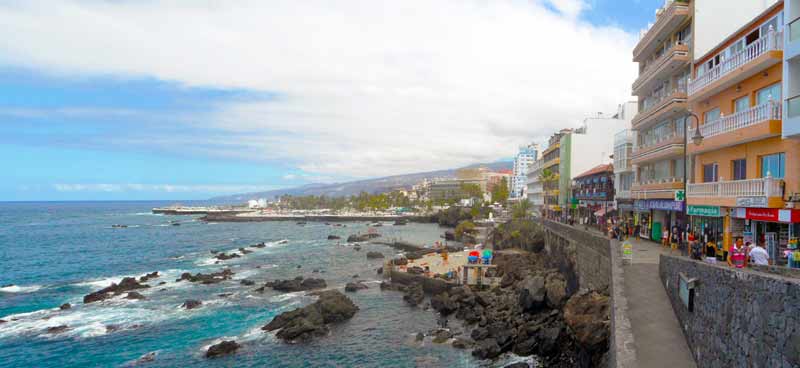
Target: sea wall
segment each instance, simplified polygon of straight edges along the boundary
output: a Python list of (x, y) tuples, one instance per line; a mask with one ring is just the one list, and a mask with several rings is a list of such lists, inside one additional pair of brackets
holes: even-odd
[(588, 231), (552, 221), (544, 220), (545, 238), (545, 247), (544, 251), (547, 255), (548, 266), (559, 269), (566, 277), (569, 291), (573, 292), (581, 288), (608, 292), (611, 280), (611, 247), (610, 240), (601, 234)]
[[(660, 276), (681, 325), (689, 346), (700, 368), (758, 367), (785, 368), (800, 366), (800, 279), (748, 269), (734, 269), (724, 265), (713, 265), (676, 256), (661, 255), (659, 268)], [(685, 305), (679, 294), (681, 273), (688, 279), (696, 279), (692, 311)]]

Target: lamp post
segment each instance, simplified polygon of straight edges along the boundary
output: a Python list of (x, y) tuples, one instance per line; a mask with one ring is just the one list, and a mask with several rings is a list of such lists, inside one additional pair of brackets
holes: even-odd
[(695, 123), (695, 132), (692, 138), (693, 143), (697, 146), (701, 145), (704, 138), (699, 127), (699, 118), (694, 112), (689, 111), (685, 121), (685, 125), (684, 136), (685, 140), (684, 151), (684, 199), (684, 209), (685, 221), (687, 221), (686, 226), (690, 228), (689, 224), (688, 205), (688, 176), (687, 165), (689, 157), (688, 150), (688, 134), (690, 125), (689, 124), (689, 118), (693, 118)]

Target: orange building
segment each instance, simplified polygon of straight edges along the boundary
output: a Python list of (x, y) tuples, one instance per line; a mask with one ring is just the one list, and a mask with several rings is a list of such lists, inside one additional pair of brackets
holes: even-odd
[[(737, 239), (765, 244), (773, 257), (781, 264), (781, 254), (791, 239), (800, 234), (800, 227), (792, 223), (793, 217), (800, 221), (800, 214), (793, 203), (787, 201), (789, 195), (800, 191), (800, 142), (782, 137), (782, 98), (784, 26), (783, 1), (778, 1), (766, 7), (746, 23), (735, 26), (733, 33), (726, 35), (702, 55), (694, 55), (692, 79), (688, 83), (689, 106), (697, 119), (690, 119), (692, 127), (689, 133), (692, 140), (687, 147), (691, 159), (690, 182), (687, 188), (687, 205), (692, 229), (718, 248), (718, 254), (723, 255)], [(702, 32), (704, 25), (695, 26), (696, 32)]]

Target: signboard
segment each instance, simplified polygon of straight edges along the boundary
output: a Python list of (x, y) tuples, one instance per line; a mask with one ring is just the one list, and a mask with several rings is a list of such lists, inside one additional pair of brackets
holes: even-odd
[(676, 190), (674, 194), (674, 200), (677, 201), (681, 202), (685, 200), (685, 191), (681, 189), (682, 190)]
[(759, 221), (764, 221), (775, 222), (779, 221), (779, 211), (776, 209), (768, 209), (750, 208), (746, 208), (746, 219), (754, 220)]
[(741, 207), (767, 207), (768, 205), (766, 197), (762, 196), (751, 196), (747, 197), (736, 197), (736, 206)]
[(679, 296), (681, 300), (686, 307), (689, 312), (693, 312), (693, 306), (694, 290), (697, 279), (689, 278), (683, 273), (679, 273)]
[(632, 262), (633, 254), (633, 247), (631, 242), (626, 240), (622, 245), (622, 259), (624, 260), (628, 260)]
[(713, 217), (720, 217), (721, 215), (720, 206), (692, 205), (688, 205), (688, 215), (700, 216)]
[(634, 203), (634, 207), (637, 211), (656, 210), (675, 211), (682, 212), (684, 207), (684, 202), (675, 201), (669, 200), (654, 200), (636, 200)]

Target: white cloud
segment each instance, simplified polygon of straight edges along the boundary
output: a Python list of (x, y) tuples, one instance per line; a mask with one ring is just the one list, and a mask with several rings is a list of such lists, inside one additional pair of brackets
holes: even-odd
[[(0, 64), (29, 67), (63, 76), (153, 77), (190, 86), (238, 88), (279, 93), (277, 100), (218, 103), (213, 111), (173, 122), (221, 131), (217, 137), (175, 137), (203, 147), (213, 142), (206, 155), (292, 162), (303, 171), (319, 175), (374, 176), (444, 168), (512, 156), (517, 146), (531, 140), (541, 141), (558, 128), (576, 126), (584, 116), (600, 111), (610, 112), (628, 98), (635, 71), (630, 54), (635, 37), (616, 28), (598, 27), (582, 22), (577, 15), (588, 7), (582, 0), (439, 0), (245, 1), (220, 3), (209, 1), (166, 1), (113, 2), (89, 1), (30, 1), (0, 4), (0, 33), (14, 36), (0, 38)], [(151, 145), (171, 146), (170, 137), (152, 137), (142, 140)], [(560, 11), (556, 14), (545, 7), (546, 3)]]
[(112, 184), (105, 183), (79, 184), (72, 183), (70, 184), (54, 184), (53, 189), (60, 192), (156, 192), (179, 193), (199, 192), (206, 193), (237, 193), (263, 191), (277, 189), (277, 187), (273, 186), (243, 185), (223, 185), (211, 184), (189, 185), (161, 184), (142, 184), (134, 183)]
[(297, 176), (293, 174), (287, 174), (283, 176), (283, 179), (288, 180), (292, 180), (297, 178)]

